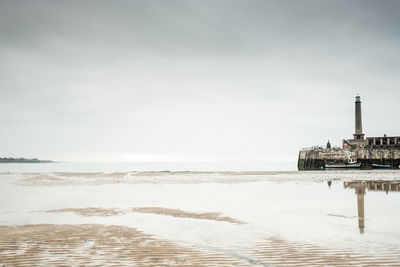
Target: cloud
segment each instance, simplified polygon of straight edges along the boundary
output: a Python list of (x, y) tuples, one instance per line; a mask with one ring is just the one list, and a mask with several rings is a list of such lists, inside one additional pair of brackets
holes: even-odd
[(0, 122), (5, 126), (0, 133), (0, 144), (3, 155), (30, 156), (63, 160), (97, 158), (114, 155), (146, 155), (146, 159), (182, 158), (237, 159), (273, 159), (296, 160), (299, 147), (324, 143), (329, 139), (337, 143), (353, 133), (353, 98), (356, 93), (362, 94), (365, 132), (377, 135), (384, 131), (398, 135), (400, 127), (393, 124), (399, 90), (399, 33), (398, 1), (253, 1), (4, 1), (0, 2)]

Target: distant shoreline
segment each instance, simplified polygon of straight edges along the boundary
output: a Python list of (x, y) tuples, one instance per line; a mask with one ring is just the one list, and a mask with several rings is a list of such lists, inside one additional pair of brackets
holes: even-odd
[(54, 163), (53, 161), (49, 160), (41, 160), (34, 158), (35, 159), (18, 158), (0, 158), (0, 164), (3, 163)]

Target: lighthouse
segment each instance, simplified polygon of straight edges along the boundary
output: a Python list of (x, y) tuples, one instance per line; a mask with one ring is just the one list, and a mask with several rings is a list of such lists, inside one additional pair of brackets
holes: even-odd
[(355, 140), (362, 140), (364, 139), (364, 135), (362, 132), (362, 122), (361, 107), (361, 103), (360, 96), (358, 95), (356, 96), (355, 107), (355, 132), (353, 135)]
[[(328, 168), (352, 168), (373, 169), (383, 168), (400, 169), (400, 136), (387, 136), (385, 133), (383, 136), (365, 137), (362, 128), (361, 100), (359, 94), (355, 98), (355, 132), (352, 139), (342, 139), (342, 148), (332, 147), (328, 142), (326, 148), (320, 146), (302, 149), (299, 153), (298, 166), (298, 170), (322, 170)], [(364, 221), (360, 221), (360, 230)], [(360, 206), (362, 202), (362, 196), (360, 196)]]

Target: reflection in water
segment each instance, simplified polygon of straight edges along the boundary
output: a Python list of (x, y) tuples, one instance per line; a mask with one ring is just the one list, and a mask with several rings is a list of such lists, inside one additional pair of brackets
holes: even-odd
[(358, 222), (360, 233), (363, 233), (364, 231), (365, 226), (364, 217), (364, 200), (365, 190), (365, 186), (361, 185), (360, 185), (356, 187), (355, 188), (355, 189), (357, 196), (358, 217)]
[[(367, 189), (370, 191), (385, 191), (387, 195), (389, 191), (400, 191), (400, 181), (396, 181), (394, 180), (390, 181), (378, 180), (374, 180), (370, 181), (350, 181), (352, 182), (344, 181), (344, 188), (354, 188), (357, 195), (358, 218), (358, 222), (360, 233), (364, 233), (365, 224), (364, 209), (364, 200), (365, 190)], [(328, 184), (329, 186), (329, 181)]]

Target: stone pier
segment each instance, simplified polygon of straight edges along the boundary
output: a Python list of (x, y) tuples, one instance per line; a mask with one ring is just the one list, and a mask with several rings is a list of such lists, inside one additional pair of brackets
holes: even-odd
[(378, 165), (388, 165), (392, 169), (399, 169), (400, 161), (400, 148), (396, 147), (384, 148), (372, 148), (369, 147), (365, 148), (350, 149), (334, 148), (329, 148), (325, 149), (321, 148), (316, 148), (304, 149), (299, 152), (298, 163), (298, 170), (321, 170), (325, 169), (327, 164), (346, 164), (348, 161), (349, 155), (356, 157), (357, 161), (361, 163), (360, 169), (373, 169), (373, 164)]

